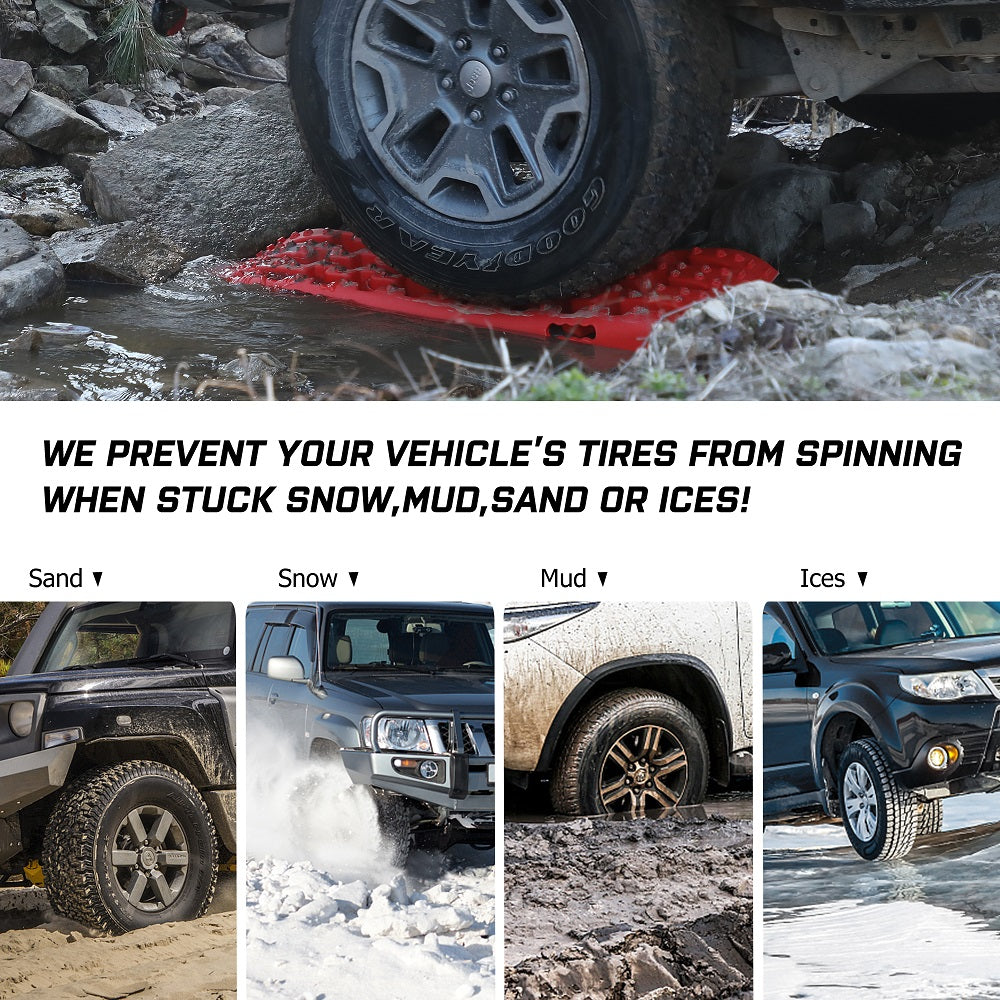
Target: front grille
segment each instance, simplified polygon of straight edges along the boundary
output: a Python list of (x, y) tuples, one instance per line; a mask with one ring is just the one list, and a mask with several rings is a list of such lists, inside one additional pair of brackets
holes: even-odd
[(974, 764), (977, 768), (982, 764), (983, 759), (990, 736), (990, 732), (983, 732), (972, 735), (963, 735), (960, 740), (964, 753), (964, 762), (970, 764)]
[[(470, 722), (464, 721), (461, 726), (462, 732), (462, 752), (471, 756), (493, 756), (495, 723)], [(447, 720), (438, 720), (436, 725), (443, 746), (447, 749), (451, 744), (451, 722)]]

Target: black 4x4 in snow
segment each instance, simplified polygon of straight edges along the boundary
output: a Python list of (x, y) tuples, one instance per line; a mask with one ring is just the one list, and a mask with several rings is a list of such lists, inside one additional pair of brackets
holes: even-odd
[(910, 851), (917, 836), (941, 830), (941, 800), (949, 795), (1000, 790), (1000, 602), (861, 602), (829, 601), (767, 605), (764, 615), (764, 814), (768, 822), (818, 815), (841, 817), (853, 847), (867, 861), (902, 857)]
[(235, 854), (235, 616), (231, 603), (113, 602), (47, 605), (0, 685), (0, 875), (15, 875), (39, 857), (52, 908), (64, 915), (114, 933), (201, 915), (214, 897), (220, 842), (227, 852)]
[(404, 604), (304, 603), (252, 604), (247, 614), (247, 705), (291, 738), (303, 757), (341, 759), (353, 782), (372, 789), (384, 829), (402, 855), (410, 839), (443, 847), (459, 842), (493, 845), (495, 801), (493, 612), (489, 607), (469, 604), (416, 603)]
[[(608, 284), (673, 245), (707, 199), (730, 124), (733, 98), (800, 93), (836, 102), (859, 120), (918, 127), (995, 113), (1000, 81), (1000, 26), (991, 3), (977, 0), (799, 0), (774, 5), (766, 0), (301, 0), (291, 5), (270, 0), (191, 0), (185, 5), (200, 11), (239, 12), (251, 19), (288, 18), (289, 80), (303, 143), (350, 227), (374, 250), (410, 277), (454, 296), (515, 302), (570, 297)], [(165, 31), (182, 24), (183, 5), (157, 0), (157, 21)], [(273, 53), (282, 34), (280, 25), (257, 41)]]

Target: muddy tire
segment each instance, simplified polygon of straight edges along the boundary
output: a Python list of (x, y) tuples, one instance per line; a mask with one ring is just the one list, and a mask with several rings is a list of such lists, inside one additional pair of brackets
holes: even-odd
[(916, 837), (940, 833), (943, 825), (943, 803), (940, 798), (928, 801), (916, 801), (914, 806), (916, 814)]
[(346, 221), (373, 250), (414, 280), (456, 297), (515, 303), (564, 298), (605, 286), (668, 247), (683, 232), (709, 192), (729, 125), (732, 103), (732, 46), (721, 5), (692, 0), (408, 0), (405, 6), (387, 0), (312, 0), (295, 4), (290, 24), (289, 79), (302, 142)]
[(54, 909), (64, 916), (115, 934), (163, 922), (193, 919), (203, 914), (214, 896), (218, 866), (216, 833), (208, 809), (196, 788), (180, 772), (156, 762), (130, 762), (86, 772), (68, 786), (56, 804), (44, 837), (43, 864), (46, 886)]
[(855, 850), (864, 860), (881, 861), (904, 857), (911, 850), (916, 836), (917, 824), (915, 799), (911, 791), (900, 786), (891, 775), (886, 757), (875, 739), (866, 738), (849, 744), (841, 759), (839, 777), (841, 811), (844, 827)]
[(961, 133), (973, 133), (988, 127), (1000, 119), (1000, 94), (919, 94), (915, 95), (861, 95), (846, 101), (832, 99), (826, 102), (857, 121), (879, 128), (891, 129), (904, 135), (934, 139), (946, 139)]
[(653, 690), (633, 688), (607, 694), (594, 701), (575, 722), (560, 750), (550, 790), (556, 812), (577, 815), (616, 813), (635, 814), (703, 801), (706, 789), (710, 759), (704, 734), (695, 716), (678, 700)]

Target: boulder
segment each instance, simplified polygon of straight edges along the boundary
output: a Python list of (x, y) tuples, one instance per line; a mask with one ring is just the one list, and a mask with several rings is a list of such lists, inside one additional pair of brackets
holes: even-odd
[(32, 148), (22, 141), (0, 130), (0, 168), (12, 168), (34, 166), (38, 161), (38, 156)]
[(8, 118), (15, 113), (17, 109), (34, 86), (34, 77), (30, 66), (24, 61), (0, 58), (0, 120)]
[(953, 193), (946, 211), (940, 223), (940, 227), (949, 231), (959, 230), (968, 226), (982, 224), (989, 226), (1000, 226), (1000, 173), (977, 182), (965, 185)]
[(41, 237), (49, 237), (58, 232), (81, 229), (89, 226), (89, 221), (78, 213), (68, 211), (57, 206), (29, 203), (10, 214), (10, 219), (31, 235)]
[(37, 72), (37, 80), (40, 87), (49, 91), (54, 91), (53, 96), (61, 97), (65, 96), (77, 101), (86, 98), (90, 85), (89, 71), (87, 67), (82, 65), (41, 66)]
[(772, 167), (789, 162), (790, 152), (775, 136), (750, 131), (733, 136), (728, 139), (718, 177), (718, 183), (724, 186), (731, 186)]
[(156, 128), (155, 124), (138, 112), (127, 107), (116, 106), (96, 100), (91, 99), (82, 102), (77, 108), (78, 112), (97, 123), (115, 139), (130, 139)]
[(35, 0), (35, 8), (41, 23), (41, 31), (46, 40), (57, 49), (70, 54), (74, 54), (97, 40), (97, 36), (91, 27), (87, 16), (74, 5), (63, 0)]
[(0, 219), (0, 320), (19, 315), (62, 293), (65, 287), (62, 266), (51, 252), (43, 248), (37, 248), (29, 235), (22, 229), (10, 220)]
[(239, 87), (230, 87), (220, 86), (214, 87), (205, 92), (202, 96), (207, 105), (218, 106), (225, 106), (247, 97), (253, 92), (247, 89)]
[(779, 265), (807, 229), (819, 221), (823, 210), (833, 199), (834, 187), (832, 178), (827, 172), (815, 168), (786, 165), (767, 170), (737, 185), (721, 199), (712, 216), (708, 237), (710, 244), (747, 250), (774, 265)]
[(824, 244), (827, 250), (836, 251), (857, 245), (871, 239), (876, 229), (876, 219), (874, 207), (866, 201), (838, 203), (826, 206), (822, 212), (822, 225)]
[(30, 145), (48, 152), (57, 154), (72, 152), (88, 154), (105, 151), (108, 144), (108, 133), (94, 122), (80, 115), (64, 102), (48, 95), (33, 90), (23, 102), (18, 110), (6, 123), (6, 131)]
[(185, 261), (179, 250), (161, 237), (153, 226), (137, 222), (127, 222), (58, 233), (48, 242), (52, 251), (62, 264), (67, 279), (131, 285), (141, 285), (147, 282), (161, 280), (179, 272)]
[(188, 260), (208, 254), (241, 257), (257, 251), (292, 231), (337, 223), (336, 210), (322, 188), (299, 145), (286, 88), (276, 87), (235, 103), (205, 118), (178, 120), (139, 137), (97, 159), (86, 176), (83, 194), (104, 222), (119, 222), (152, 216), (165, 240), (177, 246)]
[(205, 85), (237, 86), (257, 90), (285, 79), (284, 66), (280, 61), (261, 55), (247, 42), (244, 31), (229, 23), (223, 22), (187, 32), (185, 53), (181, 60), (181, 67), (187, 75)]

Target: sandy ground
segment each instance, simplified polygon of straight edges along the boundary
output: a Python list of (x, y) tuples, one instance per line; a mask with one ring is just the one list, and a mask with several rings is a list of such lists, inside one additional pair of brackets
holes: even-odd
[(930, 997), (961, 997), (965, 1000), (997, 1000), (1000, 996), (1000, 902), (997, 897), (995, 872), (1000, 868), (1000, 794), (958, 797), (944, 801), (944, 830), (939, 834), (923, 837), (906, 859), (884, 864), (866, 864), (854, 854), (840, 825), (772, 826), (765, 832), (764, 927), (762, 982), (765, 988), (762, 999), (846, 1000), (862, 993), (894, 1000), (923, 1000)]
[(572, 995), (580, 1000), (689, 997), (750, 998), (752, 987), (752, 823), (715, 813), (699, 818), (620, 821), (599, 818), (537, 824), (507, 823), (505, 829), (505, 992), (508, 1000), (531, 1000)]
[(117, 937), (106, 936), (55, 915), (47, 908), (33, 907), (28, 896), (23, 907), (0, 913), (0, 1000), (29, 996), (38, 1000), (70, 1000), (77, 997), (110, 1000), (135, 996), (141, 1000), (233, 1000), (237, 997), (235, 876), (220, 878), (218, 893), (209, 914), (195, 921), (151, 927)]

